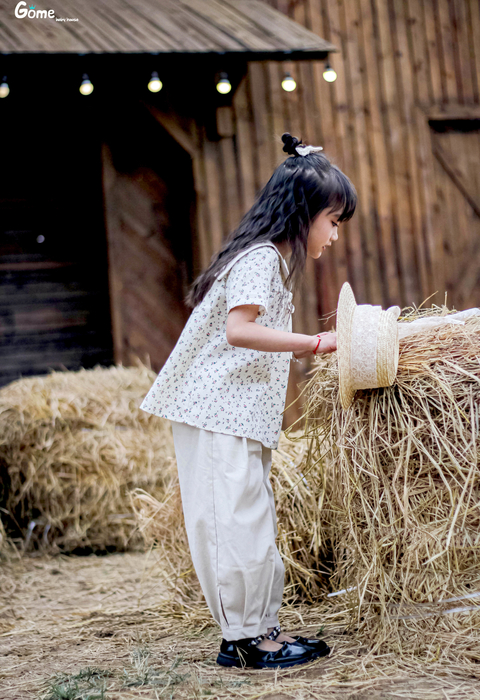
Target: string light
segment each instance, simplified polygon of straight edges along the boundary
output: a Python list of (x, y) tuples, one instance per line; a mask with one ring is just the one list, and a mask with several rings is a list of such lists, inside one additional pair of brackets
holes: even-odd
[(336, 72), (333, 69), (330, 65), (328, 60), (327, 60), (323, 74), (323, 78), (328, 82), (333, 82), (336, 80), (337, 76)]
[(2, 98), (7, 97), (10, 91), (9, 85), (8, 85), (6, 76), (4, 76), (1, 83), (0, 84), (0, 98)]
[(293, 92), (296, 88), (296, 83), (294, 79), (289, 72), (286, 72), (283, 79), (281, 84), (283, 89), (288, 92)]
[(85, 72), (82, 76), (82, 82), (79, 88), (80, 93), (83, 95), (87, 95), (91, 94), (94, 88), (87, 74)]
[(219, 79), (216, 85), (217, 91), (222, 94), (226, 94), (230, 92), (232, 87), (226, 72), (221, 72)]
[(163, 85), (162, 81), (159, 78), (158, 73), (154, 71), (155, 72), (152, 72), (150, 80), (148, 84), (148, 89), (152, 92), (158, 92), (162, 89)]

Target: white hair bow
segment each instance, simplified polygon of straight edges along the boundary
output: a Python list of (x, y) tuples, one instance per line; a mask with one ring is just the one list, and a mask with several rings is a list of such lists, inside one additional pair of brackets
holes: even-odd
[(302, 147), (297, 145), (295, 149), (298, 154), (302, 156), (305, 156), (312, 152), (316, 152), (324, 150), (323, 149), (323, 147), (319, 146), (318, 147), (312, 146), (306, 146)]

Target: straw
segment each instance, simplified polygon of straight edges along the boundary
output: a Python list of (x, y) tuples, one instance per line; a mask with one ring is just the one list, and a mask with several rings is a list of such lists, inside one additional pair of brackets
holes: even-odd
[(140, 363), (138, 367), (126, 368), (120, 366), (102, 367), (74, 372), (53, 372), (48, 375), (22, 378), (0, 389), (0, 482), (3, 486), (0, 496), (2, 528), (0, 532), (0, 552), (7, 557), (5, 542), (14, 543), (19, 551), (39, 549), (52, 553), (88, 547), (95, 550), (123, 551), (143, 546), (143, 539), (138, 532), (128, 493), (135, 488), (143, 488), (161, 497), (169, 481), (169, 473), (175, 468), (170, 422), (138, 409), (156, 374)]

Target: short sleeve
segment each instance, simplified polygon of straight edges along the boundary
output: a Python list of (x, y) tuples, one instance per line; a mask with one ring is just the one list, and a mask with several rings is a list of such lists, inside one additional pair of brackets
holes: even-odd
[(268, 308), (272, 281), (279, 265), (278, 255), (269, 247), (256, 249), (242, 256), (232, 267), (227, 276), (226, 293), (227, 313), (236, 306), (250, 304), (259, 305), (258, 317), (263, 316)]

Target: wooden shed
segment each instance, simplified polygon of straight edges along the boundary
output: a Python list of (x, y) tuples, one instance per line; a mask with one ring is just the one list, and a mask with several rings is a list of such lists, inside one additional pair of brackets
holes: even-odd
[[(258, 74), (260, 62), (272, 62), (271, 86), (279, 115), (290, 98), (281, 88), (282, 75), (296, 60), (325, 59), (335, 47), (259, 0), (118, 0), (75, 3), (51, 1), (54, 17), (38, 17), (35, 10), (15, 18), (14, 7), (1, 2), (0, 41), (0, 70), (11, 90), (7, 98), (0, 100), (0, 119), (5, 132), (12, 135), (3, 144), (0, 210), (1, 242), (0, 328), (2, 336), (0, 375), (2, 385), (20, 376), (119, 362), (130, 366), (138, 356), (159, 371), (177, 340), (190, 312), (183, 300), (190, 282), (205, 267), (225, 236), (235, 226), (270, 173), (258, 148), (254, 102), (263, 98), (264, 86), (246, 80), (249, 69)], [(280, 120), (276, 125), (277, 143), (265, 128), (263, 137), (273, 160), (283, 160), (280, 137), (284, 129)], [(225, 72), (233, 88), (227, 96), (216, 92), (218, 73)], [(159, 93), (151, 93), (146, 87), (154, 70), (164, 85)], [(79, 84), (86, 73), (94, 88), (90, 95), (80, 95)], [(296, 373), (289, 398), (293, 400), (301, 374)]]
[[(3, 335), (1, 381), (63, 365), (68, 368), (150, 357), (153, 368), (159, 371), (190, 313), (181, 302), (187, 287), (252, 203), (255, 195), (284, 157), (279, 138), (286, 130), (324, 148), (326, 153), (352, 179), (360, 195), (357, 215), (340, 229), (338, 242), (319, 260), (308, 259), (304, 284), (294, 299), (293, 331), (311, 333), (332, 328), (339, 290), (348, 279), (359, 303), (405, 306), (445, 302), (458, 310), (480, 305), (480, 182), (477, 166), (480, 156), (480, 12), (477, 0), (121, 0), (49, 3), (58, 17), (79, 21), (51, 23), (13, 19), (13, 6), (0, 0), (0, 73), (8, 76), (11, 94), (0, 102), (0, 119), (11, 139), (4, 141), (1, 173), (0, 214), (2, 256), (1, 327)], [(310, 365), (292, 363), (287, 404), (294, 399)], [(234, 88), (229, 95), (219, 96), (214, 87), (217, 72), (226, 70)], [(145, 88), (152, 71), (158, 72), (165, 86), (154, 96)], [(77, 88), (85, 71), (94, 83), (93, 94), (81, 98)], [(297, 90), (287, 94), (279, 85), (286, 70), (297, 80)], [(322, 75), (327, 54), (339, 77), (327, 84)], [(284, 427), (299, 416), (300, 405), (287, 412)]]

